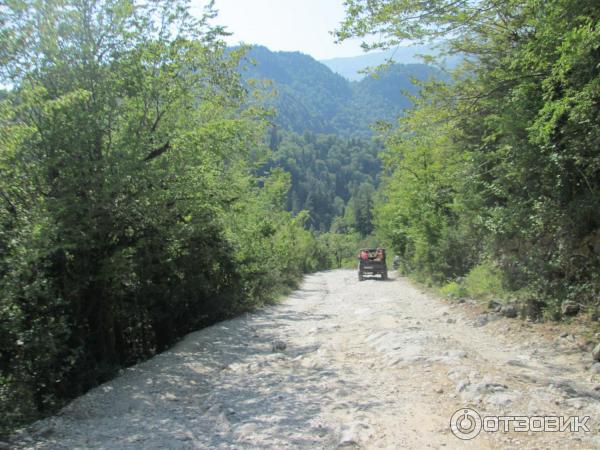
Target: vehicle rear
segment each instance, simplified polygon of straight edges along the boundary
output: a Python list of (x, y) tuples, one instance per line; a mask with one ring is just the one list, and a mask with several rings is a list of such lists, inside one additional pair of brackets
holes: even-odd
[(358, 276), (359, 281), (363, 281), (365, 276), (376, 276), (380, 275), (383, 280), (387, 280), (388, 276), (385, 253), (385, 249), (379, 249), (361, 249), (359, 253)]

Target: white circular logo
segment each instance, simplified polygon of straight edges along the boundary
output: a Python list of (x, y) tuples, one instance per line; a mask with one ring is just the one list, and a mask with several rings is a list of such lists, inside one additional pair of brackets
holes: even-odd
[(482, 428), (482, 420), (479, 414), (475, 410), (468, 408), (464, 408), (455, 412), (452, 416), (450, 422), (450, 427), (453, 434), (458, 438), (462, 440), (470, 440), (476, 437), (480, 432)]

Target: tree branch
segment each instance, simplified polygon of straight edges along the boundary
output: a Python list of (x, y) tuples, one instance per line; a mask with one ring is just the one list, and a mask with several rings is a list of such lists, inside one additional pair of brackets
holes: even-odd
[(143, 161), (148, 161), (153, 159), (161, 155), (170, 149), (170, 142), (168, 141), (163, 145), (153, 150), (145, 157)]
[(11, 214), (12, 216), (16, 218), (17, 216), (17, 211), (16, 207), (11, 201), (4, 191), (0, 190), (0, 194), (7, 204), (7, 209)]

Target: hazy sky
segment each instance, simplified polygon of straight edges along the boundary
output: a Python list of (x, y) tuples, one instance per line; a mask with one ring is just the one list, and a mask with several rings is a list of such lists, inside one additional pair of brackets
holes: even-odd
[[(344, 16), (343, 0), (216, 0), (216, 7), (219, 11), (219, 17), (215, 23), (226, 26), (233, 35), (226, 40), (233, 45), (242, 42), (250, 44), (261, 44), (272, 50), (301, 51), (319, 59), (324, 59), (343, 56), (355, 56), (363, 53), (360, 47), (360, 41), (356, 40), (339, 45), (333, 44), (333, 37), (328, 33), (336, 28)], [(207, 0), (192, 0), (195, 9), (200, 10)]]

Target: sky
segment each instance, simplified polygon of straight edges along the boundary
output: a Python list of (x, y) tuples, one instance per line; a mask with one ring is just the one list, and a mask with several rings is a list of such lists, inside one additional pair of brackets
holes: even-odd
[[(341, 44), (335, 44), (329, 32), (336, 28), (344, 17), (343, 0), (216, 0), (216, 8), (219, 12), (219, 17), (215, 20), (215, 24), (223, 25), (234, 34), (226, 39), (229, 44), (247, 43), (264, 45), (271, 50), (298, 51), (308, 54), (319, 60), (337, 57), (355, 56), (363, 54), (359, 40), (348, 41)], [(200, 12), (207, 0), (192, 0), (194, 11)]]

